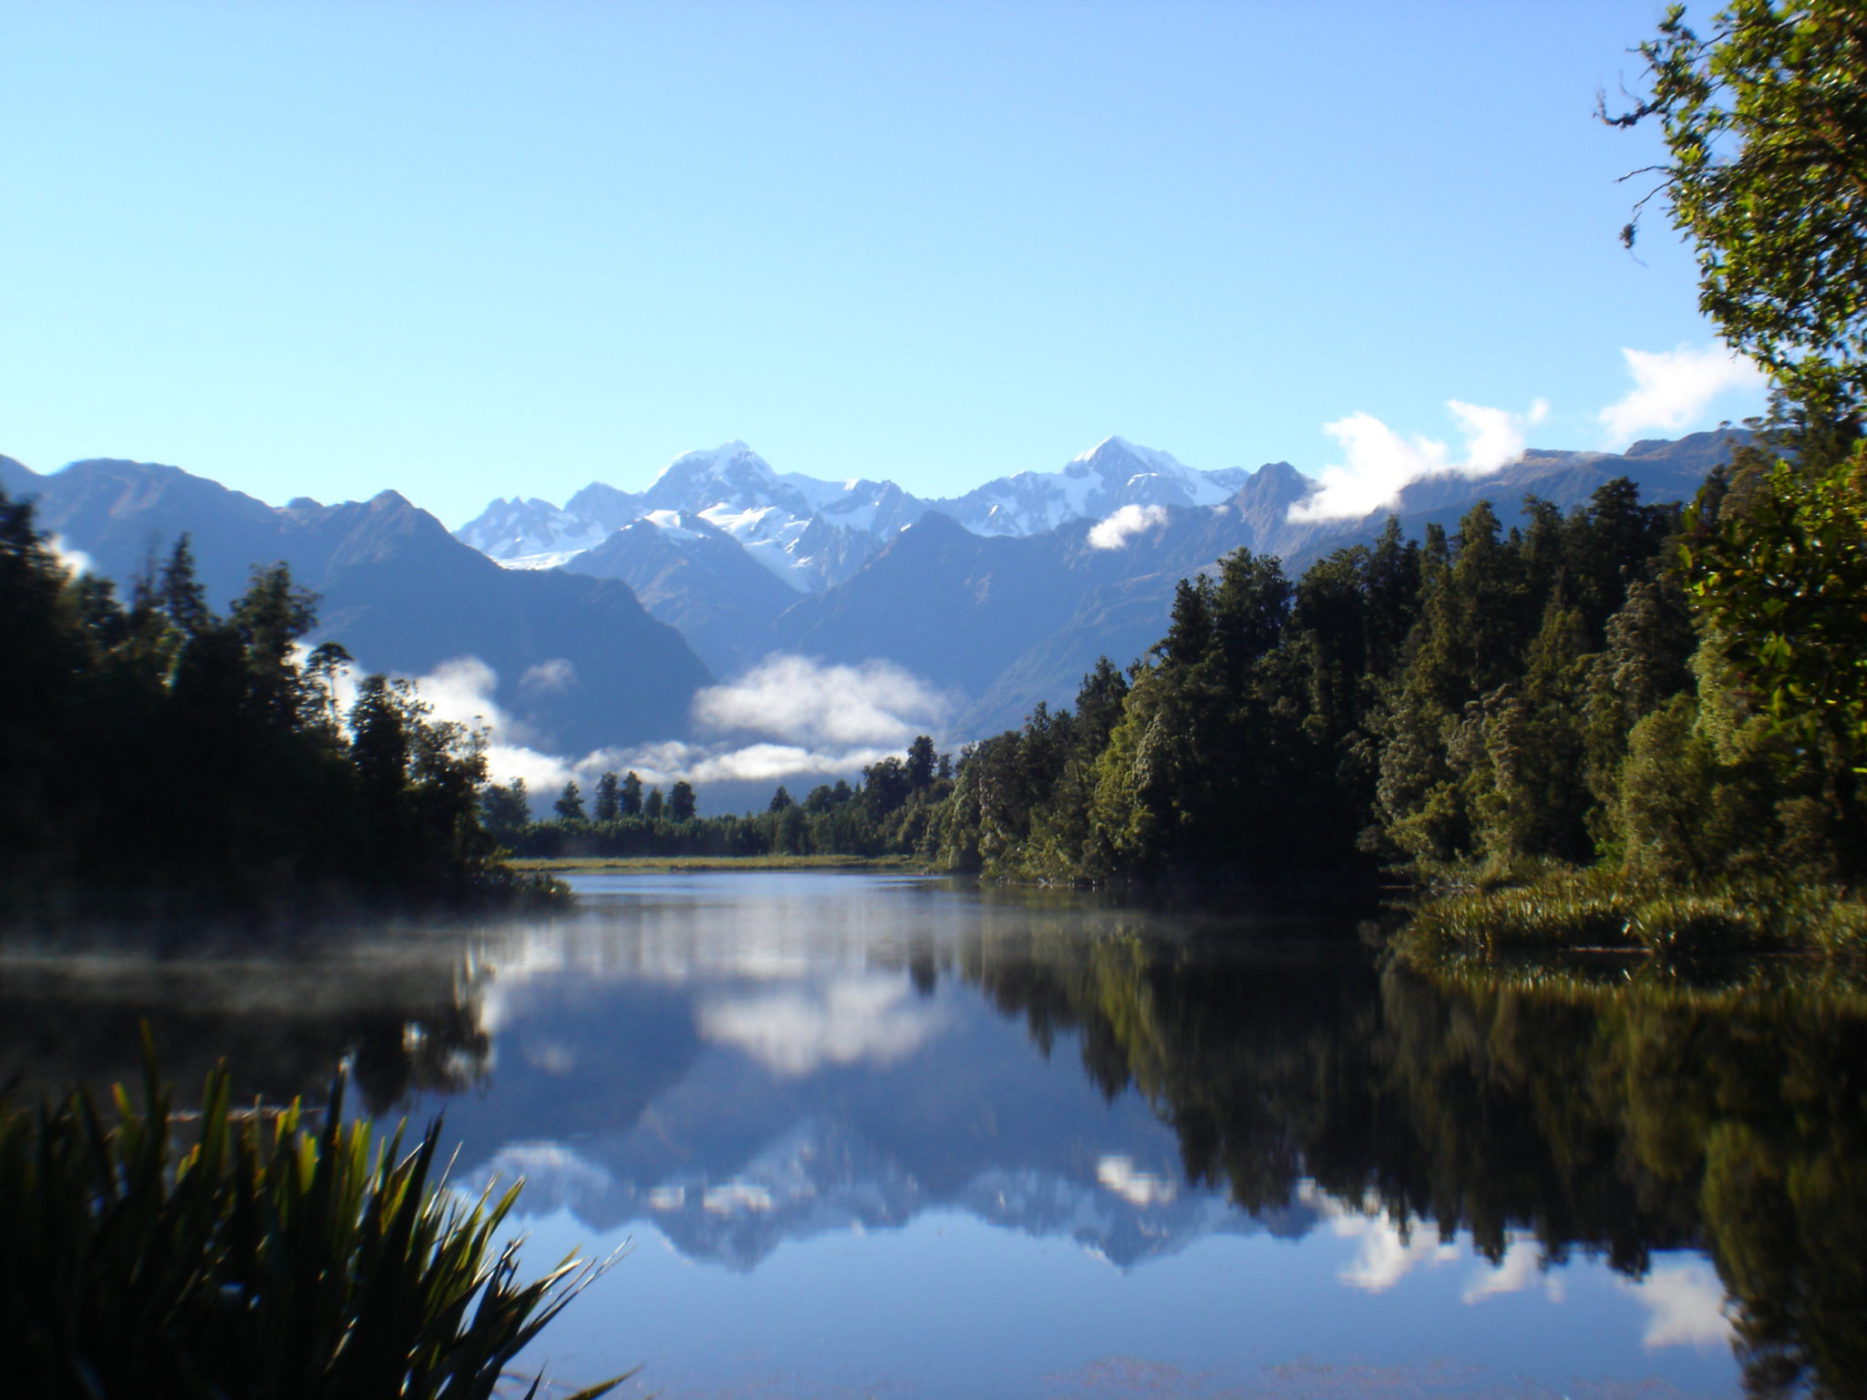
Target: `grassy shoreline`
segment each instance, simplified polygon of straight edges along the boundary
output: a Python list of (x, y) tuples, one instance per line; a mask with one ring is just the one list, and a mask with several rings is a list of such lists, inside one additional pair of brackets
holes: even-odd
[(1423, 903), (1393, 941), (1398, 953), (1417, 964), (1435, 964), (1446, 958), (1493, 960), (1515, 952), (1618, 954), (1662, 960), (1724, 954), (1792, 954), (1831, 958), (1867, 954), (1867, 904), (1858, 893), (1820, 885), (1794, 886), (1735, 880), (1699, 888), (1622, 881), (1600, 871), (1550, 873), (1525, 883), (1444, 893)]
[(557, 874), (566, 873), (619, 873), (820, 871), (831, 870), (933, 873), (923, 860), (903, 855), (864, 856), (856, 855), (763, 855), (759, 856), (662, 856), (622, 857), (576, 856), (542, 858), (515, 858), (505, 862), (511, 869), (523, 873)]

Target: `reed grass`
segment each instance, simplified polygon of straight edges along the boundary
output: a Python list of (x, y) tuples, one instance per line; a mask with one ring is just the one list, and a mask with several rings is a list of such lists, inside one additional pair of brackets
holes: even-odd
[[(198, 1115), (179, 1116), (146, 1042), (142, 1107), (117, 1085), (105, 1110), (85, 1091), (37, 1108), (0, 1103), (0, 1346), (9, 1394), (105, 1400), (133, 1396), (346, 1400), (391, 1397), (479, 1400), (517, 1389), (511, 1361), (605, 1266), (569, 1258), (538, 1279), (519, 1281), (516, 1242), (495, 1243), (520, 1187), (470, 1201), (449, 1192), (437, 1166), (438, 1124), (405, 1152), (402, 1129), (383, 1139), (365, 1122), (343, 1122), (341, 1077), (315, 1129), (299, 1103), (278, 1110), (236, 1109), (224, 1065), (208, 1075)], [(595, 1400), (624, 1377), (580, 1391), (572, 1400)]]
[(1462, 890), (1423, 904), (1394, 941), (1403, 956), (1427, 957), (1449, 953), (1490, 957), (1516, 950), (1618, 950), (1669, 960), (1721, 955), (1796, 952), (1848, 957), (1867, 953), (1867, 905), (1856, 895), (1827, 887), (1728, 882), (1699, 889), (1626, 881), (1600, 871), (1547, 872), (1523, 885)]

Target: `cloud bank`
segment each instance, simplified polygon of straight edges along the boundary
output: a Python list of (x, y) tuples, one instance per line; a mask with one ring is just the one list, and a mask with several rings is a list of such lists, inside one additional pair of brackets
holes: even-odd
[[(502, 786), (520, 778), (539, 807), (573, 779), (587, 791), (604, 771), (634, 771), (648, 784), (745, 782), (812, 783), (850, 777), (886, 757), (900, 754), (918, 733), (937, 734), (952, 705), (945, 695), (903, 668), (884, 662), (832, 666), (799, 656), (774, 654), (737, 680), (701, 690), (694, 702), (694, 719), (704, 738), (697, 742), (674, 740), (567, 756), (541, 750), (532, 731), (497, 702), (498, 674), (478, 657), (458, 657), (410, 680), (437, 720), (459, 723), (484, 735), (489, 776)], [(526, 693), (564, 689), (577, 683), (573, 664), (561, 658), (530, 668), (519, 681)], [(338, 700), (346, 711), (356, 698), (355, 676), (345, 673), (339, 679)]]
[(1318, 477), (1319, 489), (1292, 506), (1288, 518), (1296, 524), (1334, 519), (1358, 519), (1397, 502), (1402, 490), (1413, 482), (1440, 474), (1483, 475), (1494, 471), (1523, 454), (1526, 429), (1547, 417), (1548, 403), (1538, 398), (1524, 414), (1452, 400), (1447, 403), (1464, 439), (1463, 451), (1455, 455), (1446, 442), (1422, 436), (1404, 436), (1368, 413), (1358, 412), (1323, 426), (1341, 447), (1345, 461), (1325, 466)]
[(945, 1012), (936, 1004), (919, 999), (901, 978), (863, 972), (831, 979), (822, 985), (712, 1001), (699, 1008), (698, 1031), (707, 1041), (737, 1047), (779, 1077), (803, 1077), (829, 1065), (865, 1064), (884, 1068), (915, 1052), (946, 1025)]
[(1681, 346), (1670, 352), (1645, 352), (1625, 347), (1621, 352), (1635, 387), (1597, 415), (1613, 445), (1623, 447), (1645, 431), (1679, 432), (1701, 420), (1713, 399), (1733, 390), (1758, 390), (1766, 384), (1766, 377), (1754, 362), (1720, 345), (1701, 347)]
[(887, 662), (871, 661), (856, 665), (826, 665), (801, 656), (773, 654), (737, 681), (701, 690), (694, 703), (694, 718), (705, 728), (724, 733), (759, 734), (794, 745), (904, 745), (946, 713), (945, 697), (902, 667)]
[(1617, 1278), (1616, 1287), (1638, 1299), (1650, 1316), (1641, 1342), (1650, 1351), (1671, 1346), (1711, 1347), (1729, 1345), (1734, 1329), (1727, 1314), (1724, 1288), (1711, 1264), (1695, 1257), (1682, 1263), (1653, 1268), (1646, 1277), (1638, 1281)]
[[(1463, 448), (1456, 451), (1442, 439), (1401, 433), (1367, 412), (1357, 412), (1323, 426), (1340, 447), (1343, 460), (1325, 466), (1317, 476), (1318, 488), (1288, 511), (1292, 523), (1359, 518), (1395, 505), (1406, 486), (1440, 475), (1488, 475), (1523, 455), (1526, 429), (1546, 420), (1550, 404), (1539, 397), (1524, 414), (1450, 399), (1446, 406), (1457, 422)], [(1633, 385), (1623, 396), (1591, 417), (1605, 432), (1608, 450), (1622, 450), (1643, 433), (1676, 434), (1704, 421), (1713, 402), (1728, 393), (1760, 391), (1768, 380), (1756, 364), (1719, 344), (1654, 352), (1625, 348), (1620, 352)]]
[(48, 547), (67, 574), (75, 578), (95, 572), (93, 561), (87, 553), (68, 544), (62, 535), (54, 533), (48, 540)]
[(1165, 506), (1129, 504), (1123, 506), (1091, 528), (1087, 536), (1088, 545), (1099, 550), (1121, 549), (1134, 536), (1164, 524), (1168, 518)]

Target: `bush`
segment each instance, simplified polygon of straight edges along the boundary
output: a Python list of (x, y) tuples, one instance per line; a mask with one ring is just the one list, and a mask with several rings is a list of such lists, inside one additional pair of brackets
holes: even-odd
[[(342, 1397), (489, 1397), (514, 1357), (603, 1267), (568, 1259), (539, 1280), (517, 1282), (516, 1244), (492, 1245), (519, 1189), (467, 1203), (432, 1180), (439, 1128), (432, 1125), (412, 1151), (402, 1152), (402, 1130), (379, 1142), (367, 1122), (343, 1123), (341, 1077), (318, 1131), (306, 1126), (299, 1103), (281, 1110), (234, 1110), (225, 1066), (209, 1075), (191, 1144), (146, 1051), (145, 1104), (139, 1112), (119, 1085), (109, 1125), (84, 1091), (42, 1109), (0, 1104), (0, 1328), (10, 1391), (41, 1397)], [(619, 1384), (621, 1377), (579, 1393), (594, 1398)]]

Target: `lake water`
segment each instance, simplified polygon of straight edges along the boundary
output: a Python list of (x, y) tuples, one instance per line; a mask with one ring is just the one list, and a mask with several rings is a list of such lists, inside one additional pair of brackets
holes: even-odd
[(0, 1070), (44, 1087), (132, 1072), (135, 1018), (150, 1017), (166, 1063), (184, 1080), (226, 1053), (248, 1093), (317, 1096), (341, 1057), (372, 1112), (444, 1117), (460, 1185), (524, 1174), (520, 1218), (531, 1272), (569, 1253), (627, 1253), (556, 1322), (527, 1360), (567, 1385), (642, 1367), (621, 1394), (671, 1397), (1636, 1397), (1867, 1393), (1867, 1028), (1849, 995), (1724, 1001), (1673, 994), (1447, 990), (1379, 962), (1349, 921), (1234, 909), (1194, 916), (944, 881), (845, 873), (578, 877), (575, 912), (460, 931), (373, 930), (283, 958), (230, 949), (0, 958)]

